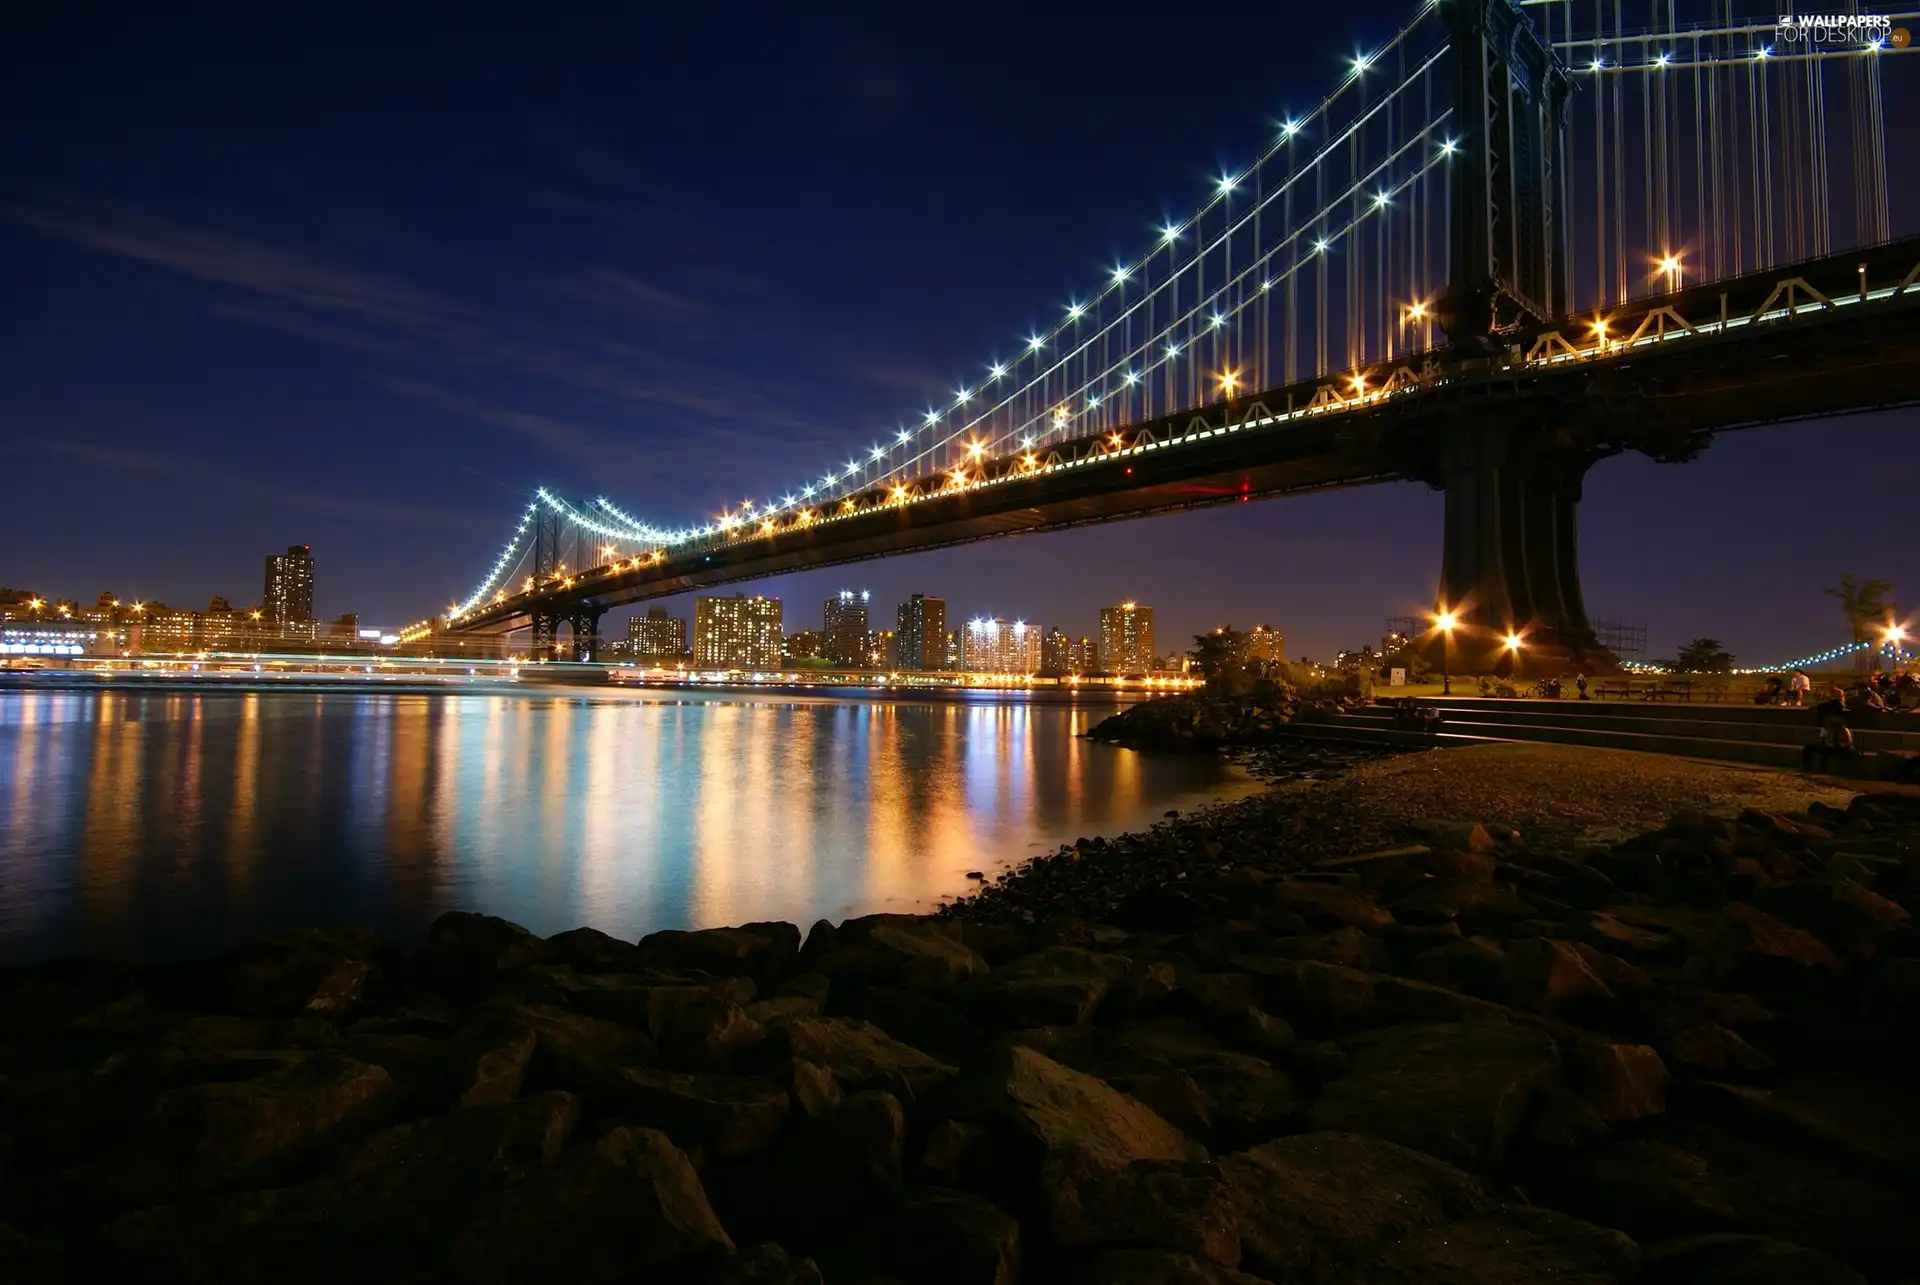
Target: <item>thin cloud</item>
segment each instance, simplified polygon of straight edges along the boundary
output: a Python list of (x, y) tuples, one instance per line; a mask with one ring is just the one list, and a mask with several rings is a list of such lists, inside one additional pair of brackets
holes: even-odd
[(263, 504), (304, 511), (348, 523), (386, 523), (420, 529), (468, 534), (488, 528), (486, 523), (472, 515), (410, 503), (396, 503), (275, 486), (255, 478), (216, 472), (185, 463), (173, 456), (81, 441), (40, 438), (22, 443), (26, 449), (99, 468), (160, 478), (215, 489), (229, 496), (245, 496)]

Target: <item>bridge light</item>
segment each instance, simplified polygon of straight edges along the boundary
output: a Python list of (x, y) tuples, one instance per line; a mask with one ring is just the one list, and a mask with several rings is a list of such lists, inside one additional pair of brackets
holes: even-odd
[(1138, 383), (1141, 377), (1139, 373), (1132, 370), (1128, 370), (1123, 377), (1125, 384), (1132, 386)]
[(1312, 246), (1315, 254), (1325, 254), (1328, 250), (1330, 246), (1330, 242), (1325, 239), (1316, 239)]
[(1236, 180), (1232, 177), (1223, 175), (1218, 181), (1218, 190), (1220, 194), (1225, 194), (1230, 193), (1236, 189)]
[(1022, 437), (1019, 444), (1024, 448), (1029, 448), (1034, 445), (1035, 439), (1030, 433)]
[(926, 426), (931, 427), (937, 424), (939, 420), (939, 416), (938, 412), (930, 409), (926, 414), (925, 420)]
[(1410, 320), (1423, 320), (1428, 314), (1428, 304), (1424, 301), (1416, 301), (1407, 308), (1407, 315)]
[(1089, 409), (1097, 409), (1100, 404), (1100, 398), (1096, 395), (1090, 394), (1087, 399), (1087, 405)]
[(1593, 335), (1598, 339), (1604, 340), (1608, 334), (1608, 321), (1604, 318), (1598, 318), (1591, 324)]
[(1352, 73), (1357, 76), (1368, 70), (1372, 60), (1369, 55), (1361, 54), (1352, 59)]
[(963, 405), (970, 401), (972, 396), (972, 390), (963, 387), (956, 392), (956, 406)]
[(1458, 149), (1457, 141), (1450, 138), (1442, 141), (1440, 145), (1440, 154), (1444, 157), (1450, 157), (1454, 155)]
[(1385, 191), (1380, 191), (1375, 194), (1374, 201), (1375, 208), (1381, 208), (1390, 204), (1391, 200), (1391, 194)]
[(1435, 616), (1435, 628), (1444, 633), (1449, 633), (1458, 625), (1458, 618), (1456, 613), (1450, 610), (1438, 612)]
[(1108, 440), (1112, 447), (1117, 449), (1122, 446), (1124, 439), (1120, 433), (1116, 432), (1110, 435)]
[(1045, 344), (1044, 338), (1038, 335), (1029, 337), (1029, 349), (1033, 352), (1037, 352), (1044, 348)]
[(964, 468), (955, 468), (950, 475), (951, 481), (954, 486), (963, 486), (968, 478)]
[(1260, 289), (1263, 291), (1267, 291), (1271, 289), (1273, 285), (1272, 279), (1267, 279), (1262, 282)]
[(1671, 53), (1663, 51), (1656, 56), (1655, 65), (1664, 68), (1671, 64)]
[(1362, 372), (1351, 377), (1351, 387), (1356, 394), (1364, 395), (1367, 390), (1365, 373)]
[(989, 367), (990, 379), (995, 380), (1002, 378), (1006, 372), (1006, 368), (1001, 364), (996, 362)]
[(770, 519), (763, 522), (761, 526), (761, 533), (771, 535), (775, 529), (775, 523)]
[(909, 491), (907, 486), (903, 484), (896, 484), (892, 489), (892, 498), (897, 502), (904, 502), (908, 497)]
[(1668, 254), (1657, 260), (1659, 271), (1667, 277), (1667, 285), (1669, 290), (1678, 290), (1681, 284), (1682, 260), (1678, 255)]
[(534, 577), (528, 576), (523, 583), (523, 591), (530, 592), (534, 589), (535, 585)]
[(1067, 310), (1068, 319), (1077, 320), (1084, 314), (1085, 310), (1083, 305), (1077, 302), (1069, 303)]
[(1116, 266), (1113, 270), (1112, 278), (1115, 285), (1126, 283), (1130, 276), (1130, 272), (1125, 266)]
[(1238, 371), (1226, 371), (1217, 377), (1222, 389), (1228, 396), (1232, 396), (1237, 389), (1240, 381)]
[(1290, 138), (1294, 136), (1299, 130), (1301, 126), (1297, 121), (1290, 119), (1283, 123), (1282, 128), (1283, 137)]
[(1163, 227), (1162, 232), (1164, 243), (1171, 244), (1177, 240), (1179, 235), (1179, 227), (1170, 224)]
[(1029, 453), (1021, 457), (1021, 462), (1024, 468), (1030, 470), (1037, 466), (1037, 458), (1033, 454)]
[(1603, 58), (1596, 57), (1589, 63), (1589, 71), (1598, 72), (1605, 69), (1607, 64)]
[(968, 442), (967, 453), (972, 458), (979, 458), (984, 452), (985, 448), (985, 444), (977, 440)]
[(1179, 344), (1170, 342), (1167, 346), (1165, 355), (1169, 358), (1177, 357), (1180, 353), (1181, 349)]
[(851, 497), (847, 497), (842, 504), (842, 512), (852, 512), (856, 507), (856, 501)]
[(1756, 52), (1756, 59), (1764, 61), (1770, 57), (1772, 53), (1772, 46), (1761, 46)]
[[(873, 446), (870, 450), (870, 459), (876, 462), (880, 460), (884, 457), (885, 451), (883, 447), (877, 446)], [(790, 496), (787, 501), (788, 505), (792, 503)]]
[(1504, 649), (1517, 655), (1523, 647), (1523, 637), (1516, 633), (1509, 632), (1503, 639), (1503, 645)]

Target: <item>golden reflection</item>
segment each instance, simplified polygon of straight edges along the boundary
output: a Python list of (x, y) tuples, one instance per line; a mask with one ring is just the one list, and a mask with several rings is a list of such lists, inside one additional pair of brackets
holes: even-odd
[(261, 747), (261, 695), (250, 691), (242, 698), (234, 754), (234, 771), (228, 827), (228, 868), (230, 874), (245, 879), (250, 876), (257, 854), (256, 826), (258, 821)]
[(138, 859), (136, 844), (143, 827), (141, 755), (144, 724), (140, 719), (124, 717), (124, 708), (129, 698), (110, 692), (101, 694), (92, 735), (92, 750), (79, 845), (82, 896), (92, 911), (117, 924), (130, 910), (134, 881), (128, 876)]

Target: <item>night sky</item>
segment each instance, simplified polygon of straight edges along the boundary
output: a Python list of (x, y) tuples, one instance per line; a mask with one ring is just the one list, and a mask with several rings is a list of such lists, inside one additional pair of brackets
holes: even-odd
[[(948, 390), (1204, 197), (1211, 177), (1252, 160), (1278, 119), (1314, 105), (1342, 73), (1342, 56), (1380, 42), (1409, 12), (1406, 3), (1246, 6), (1199, 1), (1146, 20), (1096, 5), (618, 5), (521, 8), (430, 5), (197, 7), (192, 19), (163, 18), (159, 6), (11, 5), (0, 30), (0, 583), (89, 600), (101, 590), (184, 606), (260, 597), (263, 555), (295, 542), (314, 547), (317, 612), (397, 624), (471, 592), (535, 484), (675, 524), (790, 486)], [(1892, 579), (1902, 600), (1920, 605), (1920, 411), (1736, 433), (1686, 467), (1616, 458), (1589, 475), (1582, 534), (1586, 598), (1597, 615), (1645, 618), (1657, 655), (1701, 632), (1720, 636), (1744, 663), (1783, 660), (1841, 640), (1840, 614), (1818, 591), (1844, 572)], [(874, 591), (879, 626), (909, 591), (944, 595), (952, 615), (999, 614), (1091, 633), (1099, 606), (1131, 597), (1158, 607), (1163, 648), (1221, 622), (1279, 624), (1296, 656), (1377, 640), (1387, 617), (1427, 606), (1438, 571), (1440, 495), (1401, 484), (1008, 541), (761, 583), (787, 600), (788, 629), (818, 624), (820, 600), (842, 585)], [(1895, 232), (1915, 231), (1917, 210), (1896, 191)]]

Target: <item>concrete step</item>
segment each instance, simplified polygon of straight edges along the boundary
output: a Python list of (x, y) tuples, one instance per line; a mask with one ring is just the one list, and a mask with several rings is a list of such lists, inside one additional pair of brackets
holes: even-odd
[[(1483, 728), (1568, 728), (1647, 735), (1668, 735), (1710, 740), (1800, 746), (1815, 740), (1818, 733), (1810, 711), (1777, 711), (1773, 718), (1722, 717), (1720, 711), (1693, 707), (1690, 717), (1671, 710), (1666, 716), (1648, 716), (1636, 710), (1628, 712), (1617, 704), (1530, 702), (1523, 707), (1511, 702), (1478, 701), (1437, 704), (1450, 725), (1472, 725)], [(1849, 719), (1857, 748), (1864, 752), (1920, 752), (1920, 719), (1908, 714), (1862, 715)], [(1378, 706), (1354, 710), (1347, 717), (1357, 723), (1391, 725), (1393, 711)]]

